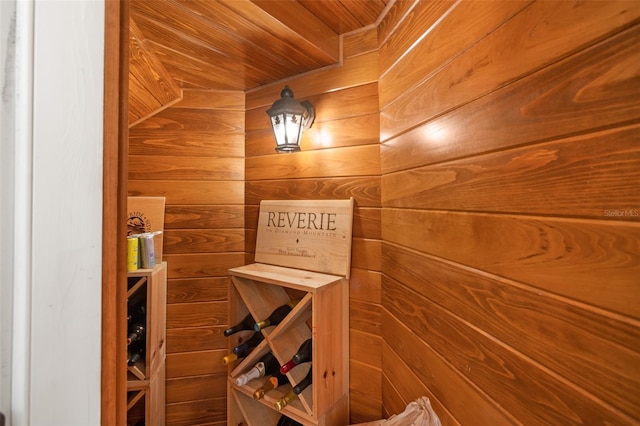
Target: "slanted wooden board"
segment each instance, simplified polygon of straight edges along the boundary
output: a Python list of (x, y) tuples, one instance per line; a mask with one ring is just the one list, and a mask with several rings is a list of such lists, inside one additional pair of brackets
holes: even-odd
[(354, 200), (344, 200), (263, 200), (260, 205), (255, 256), (257, 262), (349, 277), (350, 273), (353, 214)]

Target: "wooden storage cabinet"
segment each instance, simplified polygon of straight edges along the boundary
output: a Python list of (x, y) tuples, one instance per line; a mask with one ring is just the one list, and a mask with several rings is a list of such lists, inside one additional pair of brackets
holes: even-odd
[[(348, 282), (344, 277), (258, 263), (230, 269), (231, 282), (229, 300), (229, 323), (234, 324), (242, 320), (250, 312), (257, 321), (268, 317), (274, 309), (294, 299), (301, 300), (279, 325), (262, 330), (265, 339), (247, 356), (229, 367), (228, 390), (228, 425), (267, 426), (276, 424), (281, 415), (285, 415), (305, 425), (331, 426), (348, 424), (348, 386), (349, 382), (348, 353)], [(267, 392), (262, 400), (253, 399), (253, 393), (264, 384), (267, 378), (255, 379), (243, 386), (236, 386), (235, 378), (249, 370), (265, 354), (271, 350), (281, 365), (290, 360), (304, 341), (313, 337), (312, 362), (300, 364), (287, 373), (290, 383)], [(275, 403), (306, 375), (312, 365), (312, 384), (280, 412), (275, 407)], [(238, 332), (229, 337), (229, 350), (251, 336), (253, 331)]]
[[(167, 270), (166, 263), (162, 262), (151, 269), (144, 269), (128, 272), (128, 291), (127, 295), (128, 313), (136, 323), (143, 322), (145, 329), (144, 339), (127, 346), (128, 361), (140, 347), (144, 348), (142, 357), (132, 365), (127, 365), (127, 425), (135, 426), (141, 424), (160, 426), (165, 425), (165, 389), (166, 325)], [(140, 309), (144, 309), (144, 315), (140, 314)]]

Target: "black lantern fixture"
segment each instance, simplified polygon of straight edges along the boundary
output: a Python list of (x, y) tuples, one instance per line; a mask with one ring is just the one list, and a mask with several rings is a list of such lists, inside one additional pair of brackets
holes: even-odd
[(312, 104), (308, 101), (304, 101), (300, 102), (294, 99), (293, 93), (289, 87), (285, 86), (281, 93), (281, 98), (275, 101), (269, 110), (266, 111), (270, 118), (276, 140), (276, 152), (291, 152), (300, 151), (300, 142), (303, 132), (307, 129), (311, 127), (315, 118), (315, 110)]

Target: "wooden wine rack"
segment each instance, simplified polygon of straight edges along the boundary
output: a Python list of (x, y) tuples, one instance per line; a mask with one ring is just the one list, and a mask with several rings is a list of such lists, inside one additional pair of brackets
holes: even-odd
[[(348, 281), (343, 277), (263, 264), (252, 264), (230, 270), (231, 281), (230, 306), (230, 324), (238, 322), (250, 312), (256, 320), (266, 318), (273, 310), (294, 298), (301, 300), (280, 324), (263, 330), (264, 340), (246, 357), (230, 367), (228, 386), (228, 425), (238, 425), (257, 426), (276, 425), (278, 418), (283, 414), (305, 425), (348, 425)], [(291, 359), (301, 344), (309, 338), (313, 339), (312, 362), (300, 364), (287, 373), (290, 383), (266, 393), (263, 399), (255, 400), (252, 395), (268, 378), (255, 379), (243, 386), (236, 386), (234, 378), (250, 369), (264, 354), (271, 351), (281, 364)], [(306, 375), (312, 364), (312, 384), (280, 412), (275, 409), (275, 403)], [(234, 335), (230, 339), (230, 349), (253, 333), (248, 331)]]
[(167, 273), (166, 263), (164, 262), (151, 269), (144, 269), (128, 272), (128, 289), (127, 296), (129, 300), (136, 298), (144, 302), (146, 310), (145, 326), (146, 330), (145, 349), (145, 357), (132, 366), (127, 366), (127, 424), (135, 425), (140, 424), (164, 426), (165, 422), (165, 395), (166, 321)]

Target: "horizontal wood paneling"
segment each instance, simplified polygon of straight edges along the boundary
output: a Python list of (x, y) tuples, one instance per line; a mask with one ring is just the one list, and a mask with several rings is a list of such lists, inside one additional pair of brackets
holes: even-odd
[(351, 260), (352, 268), (357, 268), (375, 271), (378, 271), (380, 267), (381, 253), (381, 241), (369, 239), (353, 238), (352, 245), (352, 258)]
[[(351, 360), (349, 367), (350, 371), (349, 379), (350, 389), (350, 396), (356, 406), (358, 411), (362, 413), (358, 415), (366, 418), (372, 418), (377, 419), (381, 418), (382, 403), (381, 399), (382, 391), (382, 378), (380, 369), (357, 361)], [(362, 391), (366, 388), (366, 392)]]
[(640, 274), (640, 224), (599, 221), (581, 221), (570, 219), (496, 215), (485, 215), (451, 212), (385, 209), (383, 213), (383, 240), (388, 241), (528, 284), (541, 289), (640, 319), (640, 294), (637, 287), (637, 278)]
[(227, 355), (227, 349), (220, 349), (218, 350), (210, 350), (195, 352), (178, 353), (168, 354), (166, 362), (166, 374), (168, 379), (180, 377), (193, 376), (199, 376), (215, 374), (222, 374), (226, 375), (228, 367), (221, 362), (222, 358)]
[(244, 223), (244, 207), (241, 205), (171, 205), (165, 207), (165, 229), (192, 229), (198, 227), (209, 229), (222, 228), (242, 228)]
[(431, 392), (428, 387), (423, 384), (412, 370), (408, 368), (404, 362), (387, 344), (383, 344), (381, 349), (384, 369), (384, 373), (382, 379), (382, 397), (385, 402), (385, 406), (389, 403), (391, 413), (398, 413), (404, 410), (407, 405), (416, 400), (425, 396), (428, 398), (442, 425), (459, 425), (458, 421), (455, 419)]
[(380, 169), (379, 145), (365, 145), (353, 147), (339, 148), (328, 150), (305, 151), (283, 155), (276, 154), (265, 156), (247, 158), (245, 162), (247, 180), (268, 180), (290, 178), (308, 178), (358, 176), (378, 176)]
[[(403, 285), (472, 324), (482, 323), (483, 330), (533, 360), (583, 388), (597, 397), (634, 417), (640, 417), (640, 356), (635, 343), (640, 340), (639, 321), (620, 321), (618, 316), (574, 302), (542, 293), (535, 289), (453, 263), (447, 262), (390, 244), (384, 244), (383, 268), (388, 275), (403, 283)], [(405, 268), (408, 263), (413, 268)]]
[(378, 335), (354, 329), (350, 329), (349, 333), (349, 350), (351, 359), (380, 369), (382, 366), (382, 355), (381, 350), (382, 340), (380, 335)]
[(181, 279), (173, 279), (168, 283), (167, 296), (167, 304), (176, 303), (201, 302), (212, 301), (226, 301), (229, 282), (227, 277), (219, 277), (217, 278), (203, 278)]
[(378, 80), (378, 56), (377, 51), (345, 59), (341, 66), (327, 67), (319, 71), (299, 76), (281, 83), (263, 87), (258, 90), (248, 92), (246, 100), (246, 107), (248, 111), (258, 108), (268, 109), (274, 101), (280, 98), (280, 93), (285, 84), (289, 85), (294, 92), (296, 99), (304, 99), (320, 93), (329, 93), (333, 91), (375, 82)]
[(343, 57), (348, 58), (365, 53), (367, 53), (378, 50), (377, 29), (373, 26), (364, 30), (354, 33), (343, 35)]
[(203, 395), (209, 398), (226, 397), (226, 389), (227, 375), (223, 372), (222, 374), (198, 376), (169, 379), (166, 382), (166, 400), (167, 404), (177, 403), (203, 399)]
[(561, 423), (582, 424), (593, 422), (601, 424), (632, 424), (632, 418), (622, 414), (608, 405), (608, 401), (600, 403), (591, 396), (569, 384), (564, 380), (534, 365), (526, 358), (512, 349), (507, 348), (485, 334), (453, 318), (444, 309), (415, 292), (406, 290), (397, 282), (383, 280), (385, 295), (384, 306), (393, 316), (400, 317), (421, 340), (428, 338), (430, 346), (436, 351), (445, 355), (452, 366), (480, 387), (502, 406), (509, 407), (511, 413), (526, 424), (552, 424)]
[[(452, 413), (461, 424), (476, 425), (511, 425), (519, 423), (482, 392), (464, 375), (459, 375), (447, 360), (447, 353), (439, 354), (429, 345), (424, 342), (418, 334), (405, 320), (405, 312), (399, 318), (382, 309), (382, 327), (383, 341), (396, 351), (406, 365), (432, 393), (438, 401)], [(389, 370), (385, 365), (388, 359), (383, 359), (383, 368), (385, 373)]]
[(275, 200), (286, 199), (296, 200), (309, 198), (311, 194), (320, 199), (346, 199), (353, 197), (357, 207), (380, 207), (380, 175), (367, 177), (352, 177), (321, 179), (299, 179), (264, 181), (247, 181), (245, 189), (246, 203), (250, 205), (257, 205), (262, 198)]
[(180, 329), (167, 329), (167, 353), (191, 352), (218, 349), (227, 351), (227, 338), (223, 336), (223, 332), (227, 327), (225, 326), (213, 326), (209, 327), (188, 328)]
[(167, 329), (176, 328), (199, 327), (227, 325), (227, 304), (224, 302), (198, 302), (196, 303), (176, 303), (167, 305)]
[[(515, 213), (559, 214), (566, 216), (638, 221), (637, 211), (640, 204), (640, 192), (637, 187), (628, 184), (629, 180), (640, 182), (640, 126), (634, 125), (546, 143), (494, 153), (386, 175), (382, 179), (383, 186), (395, 189), (383, 194), (383, 205), (391, 207), (405, 207), (446, 210), (459, 209), (474, 211), (495, 211)], [(614, 216), (610, 210), (629, 210), (629, 215)]]
[[(380, 79), (380, 97), (385, 117), (400, 117), (405, 126), (450, 109), (490, 92), (517, 78), (560, 59), (589, 45), (637, 20), (640, 16), (632, 2), (625, 1), (611, 2), (579, 2), (569, 1), (555, 2), (541, 1), (532, 4), (507, 22), (476, 43), (464, 55), (460, 54), (466, 43), (456, 32), (446, 26), (449, 21), (455, 28), (464, 25), (467, 30), (471, 16), (474, 22), (496, 22), (485, 28), (481, 28), (478, 34), (471, 34), (470, 43), (487, 32), (523, 7), (523, 2), (490, 3), (462, 2), (458, 7), (463, 9), (459, 18), (453, 12), (428, 38), (404, 58), (403, 63), (384, 76)], [(457, 59), (433, 76), (421, 72), (401, 78), (402, 73), (414, 69), (416, 61), (412, 55), (424, 62), (423, 57), (446, 58), (453, 54)], [(439, 41), (440, 31), (448, 39), (452, 50), (434, 53), (430, 49), (429, 40)], [(445, 88), (447, 92), (435, 104), (432, 100), (433, 94)], [(480, 11), (488, 11), (497, 18), (497, 22), (487, 16), (483, 19), (477, 19)], [(386, 125), (383, 119), (383, 133), (397, 125)], [(409, 84), (423, 83), (408, 92)], [(393, 108), (387, 108), (390, 99), (394, 100)], [(573, 17), (569, 20), (565, 18), (569, 14)]]
[(153, 180), (129, 180), (129, 196), (165, 196), (167, 204), (174, 205), (219, 205), (242, 204), (244, 197), (242, 181), (175, 181)]
[(226, 276), (228, 269), (243, 265), (244, 253), (192, 253), (190, 254), (183, 254), (165, 255), (164, 258), (168, 264), (168, 279), (179, 278), (191, 278), (208, 277), (212, 276), (217, 277)]
[(633, 343), (639, 336), (640, 217), (636, 213), (640, 200), (635, 189), (640, 181), (638, 143), (640, 117), (638, 56), (640, 6), (632, 2), (525, 1), (521, 2), (457, 2), (449, 12), (429, 14), (446, 3), (417, 2), (396, 4), (379, 27), (380, 60), (382, 239), (382, 411), (395, 414), (421, 393), (429, 397), (443, 424), (636, 424), (640, 418), (640, 350)]
[(191, 426), (201, 424), (208, 424), (216, 422), (222, 422), (226, 421), (226, 397), (221, 397), (173, 404), (167, 404), (166, 409), (166, 421), (168, 425), (185, 426)]
[(164, 234), (164, 254), (172, 254), (202, 252), (212, 253), (229, 252), (240, 252), (244, 250), (244, 229), (182, 229), (180, 230), (167, 230)]
[[(637, 63), (637, 45), (640, 40), (640, 31), (635, 27), (620, 34), (528, 76), (485, 97), (456, 109), (395, 138), (382, 145), (382, 168), (386, 173), (401, 169), (528, 143), (577, 134), (600, 128), (618, 125), (640, 118), (640, 106), (636, 101), (640, 95), (640, 86), (632, 71)], [(394, 134), (401, 130), (392, 123), (381, 119), (381, 133)], [(414, 110), (423, 118), (422, 106)], [(599, 91), (607, 94), (605, 98), (598, 96)], [(473, 139), (473, 144), (465, 143), (469, 138)], [(497, 126), (496, 117), (501, 117)], [(401, 128), (407, 128), (403, 122)]]
[(143, 155), (145, 156), (130, 155), (129, 160), (129, 179), (134, 180), (193, 180), (204, 181), (227, 180), (242, 180), (244, 176), (244, 160), (239, 158), (195, 157), (176, 157)]
[(381, 274), (375, 271), (364, 269), (352, 268), (349, 283), (350, 287), (349, 294), (351, 299), (380, 304), (381, 302)]
[[(220, 358), (226, 354), (228, 341), (221, 333), (227, 328), (228, 269), (244, 263), (244, 92), (186, 90), (182, 101), (133, 127), (130, 134), (129, 179), (128, 185), (130, 195), (164, 196), (166, 200), (163, 259), (167, 262), (168, 287), (167, 298), (167, 425), (196, 424), (224, 421), (226, 417), (226, 369), (221, 368)], [(203, 412), (202, 401), (208, 401), (209, 407)]]

